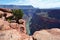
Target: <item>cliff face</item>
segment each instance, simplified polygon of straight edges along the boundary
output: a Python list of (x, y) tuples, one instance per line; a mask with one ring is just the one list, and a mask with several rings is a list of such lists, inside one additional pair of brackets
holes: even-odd
[(0, 40), (29, 40), (30, 38), (33, 39), (28, 35), (26, 33), (26, 24), (25, 20), (21, 19), (19, 20), (19, 24), (15, 22), (17, 21), (15, 20), (13, 20), (9, 21), (11, 20), (6, 20), (6, 18), (8, 18), (12, 16), (14, 16), (11, 11), (11, 9), (8, 9), (0, 8)]
[[(56, 30), (55, 26), (56, 28), (55, 23), (58, 24), (59, 23), (60, 25), (60, 20), (53, 19), (45, 16), (43, 17), (42, 18), (43, 14), (42, 16), (37, 16), (40, 14), (34, 15), (36, 16), (32, 18), (34, 19), (31, 20), (33, 20), (31, 25), (29, 26), (31, 26), (30, 29), (30, 30), (33, 35), (31, 36), (28, 35), (26, 31), (26, 21), (22, 19), (17, 20), (20, 22), (18, 24), (15, 19), (10, 20), (12, 21), (8, 20), (7, 19), (14, 16), (11, 10), (12, 9), (8, 9), (0, 8), (0, 40), (60, 40), (60, 29), (57, 28)], [(50, 24), (51, 23), (55, 25), (50, 27), (46, 25)], [(53, 28), (53, 29), (50, 28), (54, 27)], [(35, 21), (34, 22), (34, 20), (35, 20)], [(39, 21), (38, 22), (38, 20), (39, 20)], [(36, 25), (36, 23), (37, 23), (37, 24)], [(34, 24), (35, 24), (35, 25), (34, 26)], [(32, 28), (32, 26), (33, 26), (33, 27)], [(42, 30), (41, 31), (41, 29), (42, 29)]]
[(31, 22), (30, 27), (31, 34), (32, 34), (36, 31), (43, 29), (47, 29), (56, 28), (60, 28), (60, 8), (59, 10), (57, 9), (51, 9), (53, 10), (48, 9), (50, 10), (46, 9), (47, 10), (41, 9), (43, 10), (39, 10), (38, 13), (35, 13), (32, 18), (30, 22)]

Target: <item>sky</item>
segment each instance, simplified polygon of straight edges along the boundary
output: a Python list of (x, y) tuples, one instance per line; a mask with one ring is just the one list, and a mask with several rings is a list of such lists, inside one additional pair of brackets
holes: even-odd
[(10, 4), (15, 5), (31, 5), (35, 7), (42, 8), (53, 8), (60, 7), (60, 0), (0, 0), (0, 5), (12, 5)]

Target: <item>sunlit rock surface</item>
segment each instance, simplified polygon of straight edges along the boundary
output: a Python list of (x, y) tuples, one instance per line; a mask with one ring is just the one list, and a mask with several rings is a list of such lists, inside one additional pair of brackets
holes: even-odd
[(10, 30), (0, 31), (0, 40), (22, 40), (22, 37), (20, 33), (19, 35), (19, 32), (17, 30), (13, 29)]
[(33, 36), (35, 40), (60, 40), (60, 29), (56, 28), (54, 28), (52, 29), (43, 30), (39, 31), (36, 31)]
[(19, 20), (19, 24), (15, 22), (17, 20), (11, 20), (11, 22), (7, 21), (6, 18), (10, 18), (9, 17), (14, 15), (11, 13), (11, 9), (8, 9), (0, 8), (0, 40), (33, 40), (32, 37), (26, 34), (26, 25), (25, 27), (26, 23), (25, 25), (25, 20), (21, 19)]

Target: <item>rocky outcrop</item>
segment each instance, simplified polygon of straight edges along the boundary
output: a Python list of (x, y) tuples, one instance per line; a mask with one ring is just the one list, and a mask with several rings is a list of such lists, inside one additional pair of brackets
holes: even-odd
[(38, 31), (36, 31), (33, 36), (34, 38), (34, 40), (60, 40), (60, 29), (56, 28), (51, 29), (44, 30)]
[[(0, 40), (60, 40), (60, 29), (57, 28), (53, 28), (53, 29), (46, 29), (44, 30), (43, 28), (42, 30), (39, 31), (35, 31), (35, 33), (31, 36), (28, 35), (26, 31), (26, 21), (22, 19), (20, 19), (18, 20), (19, 23), (16, 22), (15, 18), (14, 20), (12, 19), (12, 20), (6, 20), (8, 18), (13, 16), (15, 16), (12, 14), (11, 9), (4, 9), (4, 8), (0, 8)], [(42, 18), (42, 19), (47, 21), (46, 19)], [(54, 20), (53, 20), (54, 21)], [(36, 25), (37, 25), (37, 24)], [(40, 25), (39, 25), (40, 26)], [(37, 28), (37, 27), (36, 28)], [(38, 27), (39, 28), (39, 27)], [(33, 28), (32, 29), (33, 29)], [(38, 30), (38, 29), (37, 30)]]
[(21, 19), (19, 20), (19, 24), (15, 22), (17, 21), (15, 20), (11, 20), (11, 22), (10, 22), (7, 20), (5, 19), (8, 18), (11, 16), (13, 16), (12, 11), (11, 13), (11, 9), (8, 9), (0, 8), (0, 17), (1, 15), (0, 20), (0, 40), (33, 40), (32, 37), (26, 34), (26, 28), (25, 24), (26, 26), (25, 20)]
[(8, 12), (11, 13), (12, 12), (11, 9), (4, 8), (0, 8), (0, 10), (4, 12)]

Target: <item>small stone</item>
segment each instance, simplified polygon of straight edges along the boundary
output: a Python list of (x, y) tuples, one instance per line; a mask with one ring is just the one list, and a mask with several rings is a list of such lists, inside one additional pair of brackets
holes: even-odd
[(18, 24), (16, 23), (10, 23), (10, 27), (14, 29), (18, 28)]

